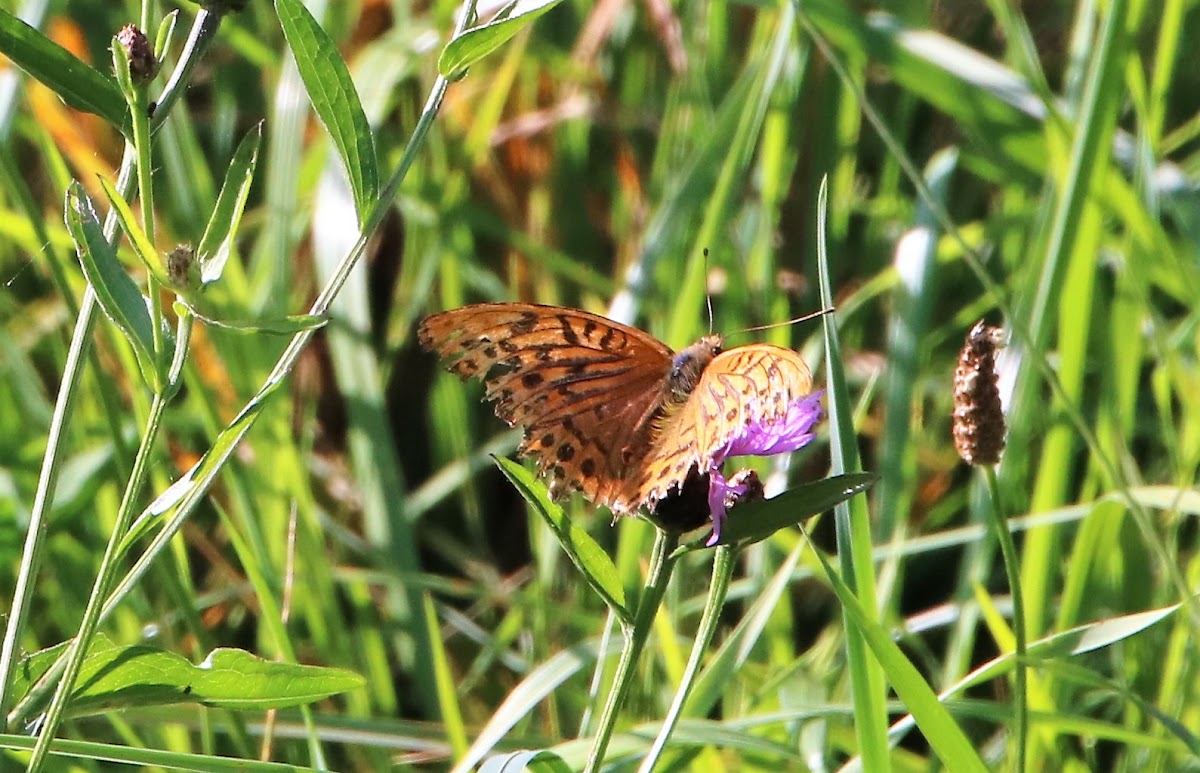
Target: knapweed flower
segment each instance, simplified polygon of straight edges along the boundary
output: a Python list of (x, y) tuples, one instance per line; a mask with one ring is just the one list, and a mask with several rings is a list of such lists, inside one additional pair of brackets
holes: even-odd
[(820, 400), (822, 392), (816, 391), (790, 403), (784, 416), (773, 421), (763, 421), (748, 424), (724, 446), (712, 454), (708, 470), (709, 481), (708, 504), (713, 524), (713, 533), (706, 545), (715, 545), (720, 539), (721, 528), (731, 504), (746, 495), (749, 490), (748, 480), (739, 474), (727, 481), (721, 470), (725, 458), (737, 456), (767, 456), (797, 450), (810, 442), (814, 436), (813, 429), (823, 415)]

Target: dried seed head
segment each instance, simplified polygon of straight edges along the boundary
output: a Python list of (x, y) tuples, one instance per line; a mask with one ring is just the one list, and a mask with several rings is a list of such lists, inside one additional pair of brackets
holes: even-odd
[(955, 374), (954, 391), (953, 433), (956, 447), (961, 458), (969, 464), (988, 465), (997, 463), (1005, 443), (1005, 427), (995, 370), (995, 358), (996, 348), (1003, 345), (1004, 335), (1000, 328), (987, 326), (981, 319), (969, 332), (961, 352)]
[(159, 64), (155, 58), (153, 49), (145, 34), (135, 24), (127, 24), (119, 30), (116, 37), (129, 59), (130, 74), (135, 84), (143, 84), (149, 82), (157, 73)]

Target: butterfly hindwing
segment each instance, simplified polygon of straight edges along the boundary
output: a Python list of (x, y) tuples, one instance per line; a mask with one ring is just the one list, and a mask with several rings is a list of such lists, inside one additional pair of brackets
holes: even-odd
[(766, 344), (754, 344), (728, 350), (712, 359), (684, 403), (664, 417), (654, 441), (638, 474), (627, 481), (621, 500), (653, 508), (655, 504), (679, 487), (693, 469), (705, 474), (711, 459), (750, 424), (771, 423), (784, 417), (789, 404), (808, 394), (812, 386), (811, 372), (801, 357), (792, 350)]

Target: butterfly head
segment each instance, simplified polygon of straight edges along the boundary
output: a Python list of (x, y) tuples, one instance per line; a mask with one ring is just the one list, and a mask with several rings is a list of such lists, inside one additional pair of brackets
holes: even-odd
[(707, 335), (695, 343), (681, 350), (673, 356), (670, 370), (666, 379), (665, 386), (670, 395), (677, 400), (683, 400), (693, 391), (701, 375), (712, 359), (723, 351), (723, 337), (719, 335)]

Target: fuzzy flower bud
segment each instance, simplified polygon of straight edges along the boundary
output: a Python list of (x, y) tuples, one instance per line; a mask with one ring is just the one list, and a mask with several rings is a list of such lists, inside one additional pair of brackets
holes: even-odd
[(199, 269), (196, 264), (193, 248), (187, 244), (180, 244), (167, 253), (165, 262), (168, 278), (173, 286), (178, 290), (187, 291), (199, 287), (200, 283)]
[(144, 33), (135, 24), (128, 24), (121, 28), (116, 37), (118, 42), (124, 50), (129, 60), (130, 74), (135, 84), (144, 84), (152, 80), (157, 73), (159, 64), (155, 58), (152, 46)]

